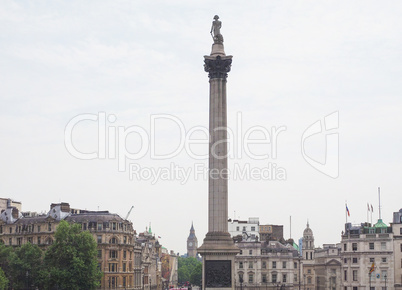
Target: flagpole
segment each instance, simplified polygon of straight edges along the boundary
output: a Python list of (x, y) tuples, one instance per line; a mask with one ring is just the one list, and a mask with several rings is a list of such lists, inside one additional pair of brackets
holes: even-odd
[(373, 208), (371, 203), (371, 226), (373, 226), (373, 222), (372, 218), (373, 214)]
[(369, 220), (369, 213), (370, 207), (369, 209), (369, 205), (367, 202), (367, 223), (371, 222)]
[(381, 204), (380, 191), (380, 187), (378, 187), (378, 191), (379, 203), (379, 219), (381, 219)]
[(345, 221), (346, 219), (345, 223), (346, 225), (347, 221), (347, 201), (345, 201)]

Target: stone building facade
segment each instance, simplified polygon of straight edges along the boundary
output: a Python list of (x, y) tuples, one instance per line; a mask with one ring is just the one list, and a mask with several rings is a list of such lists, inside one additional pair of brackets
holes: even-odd
[(48, 214), (38, 214), (26, 212), (22, 214), (19, 209), (9, 204), (8, 208), (2, 209), (0, 216), (0, 242), (10, 246), (19, 246), (26, 243), (36, 244), (43, 249), (54, 242), (54, 235), (58, 225), (63, 219), (71, 223), (81, 224), (82, 230), (91, 232), (98, 245), (98, 265), (103, 274), (101, 282), (101, 289), (162, 289), (162, 282), (160, 274), (160, 244), (150, 231), (137, 237), (131, 222), (122, 218), (118, 215), (104, 211), (92, 211), (72, 209), (68, 203), (51, 204)]
[[(380, 218), (377, 223), (373, 225), (366, 223), (354, 227), (351, 223), (345, 223), (345, 231), (342, 236), (341, 245), (342, 278), (344, 289), (358, 290), (365, 289), (370, 285), (376, 289), (382, 289), (387, 281), (388, 285), (394, 285), (394, 248), (392, 227), (387, 226)], [(370, 269), (374, 264), (374, 271), (369, 275)]]
[(243, 241), (235, 243), (240, 248), (240, 252), (235, 259), (235, 266), (236, 288), (253, 289), (299, 289), (300, 283), (301, 263), (298, 252), (292, 245), (288, 244), (284, 245), (277, 241), (262, 242), (252, 241)]
[[(394, 240), (393, 238), (394, 260), (394, 288), (397, 289), (402, 289), (402, 210), (401, 208), (398, 212), (394, 212), (393, 215), (393, 223), (391, 224)], [(391, 286), (393, 285), (388, 284)]]

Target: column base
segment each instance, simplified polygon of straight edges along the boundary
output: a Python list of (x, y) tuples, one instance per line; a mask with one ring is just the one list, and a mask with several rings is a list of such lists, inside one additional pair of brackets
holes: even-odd
[(197, 249), (198, 253), (203, 257), (203, 278), (202, 289), (221, 290), (235, 289), (235, 257), (240, 251), (231, 238), (229, 233), (219, 232), (208, 232), (205, 238), (203, 245)]

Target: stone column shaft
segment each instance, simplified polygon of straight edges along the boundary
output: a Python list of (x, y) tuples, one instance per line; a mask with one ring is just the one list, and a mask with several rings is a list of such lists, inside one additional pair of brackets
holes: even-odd
[(210, 135), (209, 150), (209, 215), (208, 232), (228, 232), (227, 220), (228, 216), (228, 176), (227, 172), (228, 168), (227, 155), (227, 115), (226, 92), (226, 79), (222, 78), (214, 78), (210, 80), (210, 108), (209, 131)]

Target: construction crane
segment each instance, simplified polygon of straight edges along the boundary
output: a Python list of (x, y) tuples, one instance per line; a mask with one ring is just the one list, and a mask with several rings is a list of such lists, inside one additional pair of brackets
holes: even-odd
[(131, 212), (134, 207), (135, 206), (132, 206), (127, 214), (125, 218), (127, 220)]

